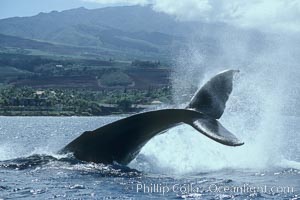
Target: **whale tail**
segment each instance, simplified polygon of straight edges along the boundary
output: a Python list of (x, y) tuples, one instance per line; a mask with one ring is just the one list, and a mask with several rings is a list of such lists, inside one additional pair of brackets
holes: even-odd
[(231, 133), (222, 126), (218, 120), (224, 112), (226, 102), (232, 90), (232, 84), (233, 76), (236, 70), (227, 70), (215, 76), (204, 85), (195, 95), (186, 109), (164, 109), (136, 114), (105, 125), (95, 130), (86, 132), (75, 139), (58, 152), (63, 153), (72, 152), (77, 159), (86, 161), (90, 161), (98, 163), (112, 163), (115, 161), (122, 164), (128, 164), (139, 152), (142, 147), (152, 138), (159, 134), (164, 132), (169, 129), (182, 123), (186, 123), (196, 129), (197, 131), (214, 140), (225, 145), (232, 146), (238, 146), (243, 144)]
[(227, 70), (218, 74), (212, 78), (197, 91), (189, 104), (185, 109), (193, 110), (205, 114), (205, 116), (194, 120), (189, 124), (198, 131), (210, 138), (216, 141), (225, 145), (232, 146), (239, 146), (245, 144), (238, 140), (236, 136), (222, 126), (218, 120), (222, 115), (226, 106), (226, 103), (232, 91), (233, 83), (233, 78), (235, 73), (240, 72), (237, 70)]
[(219, 119), (222, 115), (224, 111), (226, 103), (232, 91), (233, 79), (235, 73), (240, 72), (237, 70), (227, 70), (218, 74), (212, 78), (197, 91), (193, 97), (187, 108), (193, 110), (203, 113), (215, 119)]

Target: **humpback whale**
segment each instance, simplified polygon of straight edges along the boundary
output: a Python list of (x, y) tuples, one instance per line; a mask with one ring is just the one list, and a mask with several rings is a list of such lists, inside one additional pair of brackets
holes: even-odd
[(201, 88), (196, 92), (191, 101), (185, 109), (164, 109), (140, 113), (124, 118), (103, 126), (93, 131), (86, 131), (59, 151), (59, 153), (73, 153), (76, 158), (80, 160), (91, 162), (109, 164), (115, 162), (126, 165), (132, 161), (140, 151), (143, 146), (151, 139), (157, 135), (166, 132), (168, 129), (183, 123), (190, 125), (199, 132), (215, 141), (228, 146), (239, 146), (245, 144), (240, 141), (235, 136), (222, 126), (218, 120), (223, 114), (227, 101), (232, 90), (233, 75), (239, 70), (228, 70), (218, 74), (212, 78)]

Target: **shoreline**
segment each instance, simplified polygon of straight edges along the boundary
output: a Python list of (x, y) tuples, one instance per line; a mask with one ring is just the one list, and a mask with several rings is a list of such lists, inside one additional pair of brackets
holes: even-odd
[(125, 111), (117, 107), (102, 107), (102, 111), (97, 113), (90, 111), (91, 112), (83, 111), (65, 110), (43, 109), (31, 108), (31, 109), (22, 107), (18, 107), (18, 109), (0, 109), (0, 116), (51, 116), (56, 117), (54, 116), (61, 117), (65, 116), (68, 117), (76, 116), (81, 117), (86, 117), (99, 116), (99, 117), (103, 116), (124, 115), (136, 114), (144, 110), (151, 110), (158, 106), (156, 105), (137, 105), (135, 106), (130, 108)]

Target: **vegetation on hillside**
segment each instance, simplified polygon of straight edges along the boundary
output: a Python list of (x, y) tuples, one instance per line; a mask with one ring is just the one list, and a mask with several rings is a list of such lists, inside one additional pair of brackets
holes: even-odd
[(144, 61), (140, 60), (130, 61), (121, 61), (93, 59), (84, 59), (65, 57), (61, 58), (59, 57), (6, 53), (0, 53), (0, 82), (2, 85), (0, 88), (0, 115), (104, 115), (118, 113), (124, 113), (137, 112), (155, 102), (170, 103), (171, 99), (168, 75), (170, 71), (167, 66), (161, 65), (159, 61)]

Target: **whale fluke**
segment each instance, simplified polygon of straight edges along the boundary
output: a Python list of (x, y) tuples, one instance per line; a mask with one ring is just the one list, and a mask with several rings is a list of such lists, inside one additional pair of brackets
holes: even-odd
[(221, 125), (222, 124), (215, 119), (211, 118), (207, 116), (196, 120), (191, 124), (190, 125), (197, 130), (206, 136), (222, 144), (229, 146), (239, 146), (245, 144), (242, 142), (234, 135)]
[(142, 147), (150, 140), (157, 135), (164, 132), (168, 129), (183, 123), (190, 125), (199, 132), (219, 143), (230, 146), (238, 146), (243, 144), (231, 133), (222, 126), (216, 119), (220, 118), (224, 111), (226, 102), (232, 90), (232, 83), (233, 75), (237, 70), (228, 70), (217, 75), (209, 81), (196, 93), (187, 109), (164, 109), (136, 114), (116, 121), (99, 128), (93, 131), (89, 131), (85, 132), (62, 149), (59, 153), (65, 153), (72, 152), (77, 159), (87, 161), (98, 163), (110, 163), (117, 162), (121, 164), (127, 164), (133, 160), (139, 152)]
[(233, 77), (235, 73), (240, 72), (237, 70), (227, 70), (218, 74), (212, 78), (201, 88), (196, 92), (191, 101), (187, 107), (187, 109), (191, 109), (207, 114), (215, 119), (219, 119), (222, 115), (224, 111), (226, 103), (232, 91), (233, 81)]

